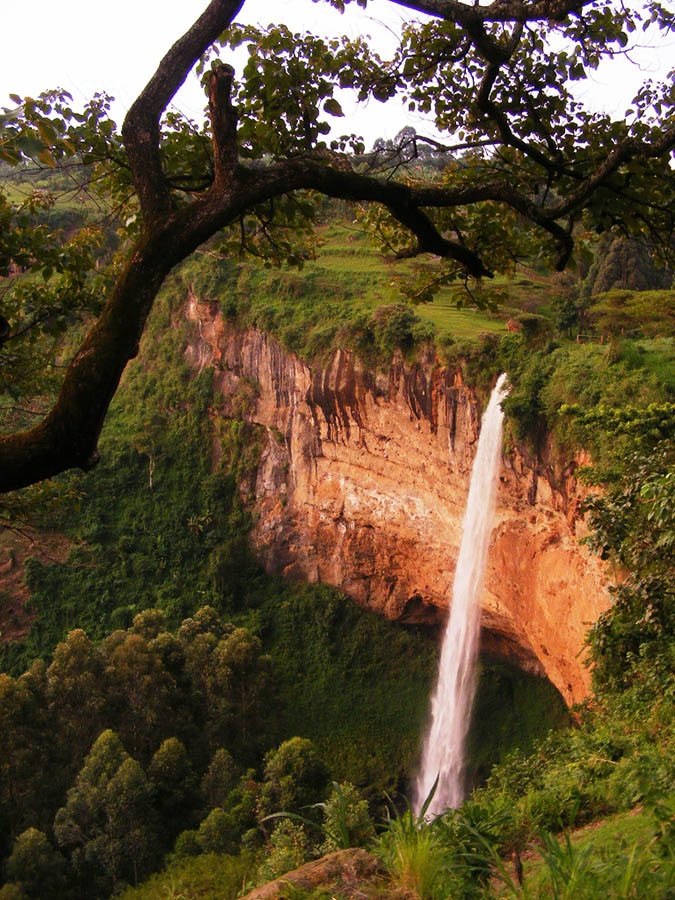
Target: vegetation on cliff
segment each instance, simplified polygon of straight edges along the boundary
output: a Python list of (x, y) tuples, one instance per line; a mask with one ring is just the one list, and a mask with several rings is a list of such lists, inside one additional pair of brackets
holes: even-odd
[[(506, 406), (512, 436), (548, 465), (553, 434), (560, 466), (583, 446), (594, 460), (581, 476), (604, 489), (587, 502), (594, 547), (630, 573), (616, 590), (616, 604), (588, 633), (597, 702), (581, 714), (581, 727), (535, 743), (543, 728), (562, 722), (561, 709), (544, 684), (490, 664), (481, 683), (472, 740), (472, 777), (479, 786), (461, 821), (450, 818), (421, 841), (412, 854), (429, 854), (427, 874), (391, 875), (419, 893), (489, 891), (484, 878), (474, 875), (463, 854), (485, 855), (478, 870), (499, 869), (499, 855), (523, 849), (535, 835), (578, 825), (643, 804), (648, 850), (637, 850), (643, 896), (656, 896), (663, 877), (661, 825), (672, 771), (672, 456), (674, 383), (669, 318), (651, 315), (651, 295), (624, 295), (620, 327), (632, 335), (598, 343), (607, 319), (591, 315), (607, 298), (590, 298), (588, 331), (596, 321), (596, 342), (576, 343), (558, 317), (556, 280), (502, 284), (510, 300), (492, 313), (451, 308), (451, 294), (417, 309), (394, 304), (388, 263), (373, 255), (361, 234), (352, 239), (344, 221), (327, 220), (325, 260), (310, 264), (306, 283), (290, 272), (229, 265), (207, 254), (172, 276), (153, 314), (141, 355), (129, 371), (111, 410), (96, 470), (49, 485), (50, 506), (20, 502), (35, 526), (67, 534), (70, 548), (65, 563), (28, 562), (26, 572), (33, 625), (24, 641), (3, 644), (3, 667), (19, 678), (2, 677), (3, 728), (10, 741), (4, 765), (6, 889), (37, 897), (48, 878), (59, 895), (85, 893), (93, 882), (102, 896), (128, 882), (136, 883), (168, 859), (167, 875), (148, 891), (176, 883), (238, 894), (243, 881), (273, 877), (326, 849), (321, 827), (260, 821), (269, 812), (292, 811), (292, 790), (304, 766), (291, 764), (286, 790), (266, 788), (264, 755), (299, 734), (312, 741), (318, 758), (355, 809), (367, 797), (371, 814), (383, 815), (383, 789), (401, 790), (413, 761), (435, 662), (428, 636), (373, 619), (327, 588), (294, 586), (264, 577), (247, 546), (252, 510), (246, 507), (263, 437), (245, 418), (255, 384), (231, 398), (233, 419), (214, 421), (215, 392), (209, 368), (196, 375), (182, 359), (189, 332), (181, 314), (188, 291), (218, 304), (232, 323), (269, 328), (290, 348), (319, 360), (342, 340), (372, 365), (383, 365), (396, 352), (411, 358), (435, 336), (440, 354), (481, 389), (500, 367), (508, 370), (513, 389)], [(111, 791), (129, 794), (113, 808), (88, 795), (89, 772), (100, 754), (110, 758)], [(204, 616), (210, 630), (194, 666), (182, 635)], [(228, 653), (246, 667), (246, 703), (235, 703), (237, 671), (228, 662)], [(360, 274), (348, 278), (340, 261), (349, 247), (361, 261)], [(110, 823), (90, 832), (74, 811), (98, 802), (86, 816)], [(328, 283), (336, 296), (332, 322), (322, 317)], [(315, 784), (301, 803), (322, 803), (326, 788)], [(504, 334), (507, 317), (522, 322), (520, 334)], [(51, 759), (59, 778), (48, 777), (38, 758)], [(380, 853), (392, 860), (391, 840), (384, 832)], [(631, 843), (632, 820), (626, 820), (623, 839)]]
[[(188, 291), (217, 304), (233, 325), (267, 328), (295, 351), (319, 361), (343, 342), (373, 367), (437, 341), (439, 355), (482, 390), (499, 368), (508, 370), (513, 390), (506, 404), (512, 439), (528, 444), (533, 459), (547, 463), (553, 434), (560, 466), (583, 446), (594, 460), (581, 476), (604, 489), (587, 502), (594, 546), (630, 574), (616, 590), (616, 604), (589, 632), (597, 703), (582, 714), (581, 728), (535, 744), (542, 730), (563, 720), (559, 702), (543, 683), (488, 664), (478, 696), (472, 742), (472, 778), (479, 787), (461, 825), (451, 818), (426, 840), (431, 861), (417, 892), (489, 890), (458, 864), (458, 853), (487, 853), (481, 867), (499, 866), (495, 854), (521, 849), (542, 829), (558, 831), (642, 804), (662, 815), (670, 778), (672, 671), (672, 458), (674, 378), (670, 319), (654, 315), (652, 294), (624, 294), (584, 300), (585, 322), (560, 319), (561, 287), (554, 278), (504, 280), (502, 301), (492, 313), (456, 309), (448, 288), (428, 307), (399, 306), (388, 262), (372, 253), (363, 234), (327, 210), (324, 255), (304, 268), (308, 277), (203, 255), (172, 276), (154, 311), (140, 356), (125, 377), (101, 440), (101, 460), (94, 472), (62, 478), (32, 503), (22, 499), (18, 510), (44, 531), (60, 530), (70, 541), (65, 562), (28, 561), (26, 574), (33, 624), (25, 640), (2, 645), (3, 676), (3, 731), (10, 739), (3, 769), (6, 886), (32, 897), (49, 878), (59, 896), (85, 894), (93, 880), (100, 895), (138, 881), (169, 859), (168, 880), (237, 894), (243, 881), (270, 878), (324, 850), (325, 834), (315, 826), (260, 821), (266, 813), (289, 810), (291, 793), (265, 788), (265, 754), (299, 734), (312, 742), (319, 759), (357, 808), (364, 790), (372, 814), (383, 814), (383, 790), (406, 789), (436, 660), (428, 636), (374, 619), (325, 587), (298, 587), (265, 577), (249, 552), (247, 534), (254, 511), (247, 506), (263, 437), (245, 418), (255, 384), (229, 399), (234, 418), (216, 421), (211, 410), (219, 403), (210, 370), (191, 372), (181, 353), (190, 335), (181, 314)], [(128, 806), (88, 797), (88, 773), (100, 754), (111, 756), (111, 791), (128, 792)], [(198, 666), (180, 636), (206, 604), (216, 609)], [(663, 880), (660, 857), (650, 850), (641, 855), (645, 895)], [(237, 672), (227, 663), (228, 652), (248, 667), (244, 707), (232, 701)], [(91, 802), (88, 822), (104, 817), (110, 824), (90, 832), (73, 815)], [(595, 342), (576, 343), (569, 329), (595, 332)], [(656, 812), (647, 812), (644, 834), (658, 834)], [(305, 800), (321, 803), (326, 788), (314, 784)], [(38, 757), (51, 760), (59, 778), (47, 777)], [(598, 342), (607, 327), (625, 332), (607, 343)], [(488, 844), (468, 850), (474, 828)], [(521, 333), (506, 334), (505, 319), (519, 321)], [(156, 607), (152, 637), (142, 623)], [(661, 292), (657, 301), (667, 311), (672, 292)], [(84, 844), (66, 837), (76, 829), (87, 836)], [(303, 768), (290, 766), (289, 790)], [(229, 651), (223, 641), (236, 633), (239, 643)], [(326, 322), (328, 285), (334, 298)], [(385, 834), (380, 853), (392, 857)]]

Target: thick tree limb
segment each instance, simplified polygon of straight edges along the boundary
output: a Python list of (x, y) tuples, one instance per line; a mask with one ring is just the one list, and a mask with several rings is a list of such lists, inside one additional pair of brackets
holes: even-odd
[(423, 250), (460, 261), (473, 275), (489, 275), (479, 257), (466, 247), (441, 236), (424, 213), (422, 206), (456, 205), (497, 196), (497, 186), (476, 186), (446, 191), (410, 187), (334, 168), (313, 159), (294, 159), (259, 171), (238, 166), (224, 191), (217, 181), (208, 192), (189, 206), (157, 220), (154, 229), (141, 238), (104, 309), (67, 370), (57, 402), (47, 417), (31, 430), (0, 439), (0, 492), (22, 487), (72, 467), (89, 468), (96, 460), (96, 444), (110, 403), (127, 362), (135, 356), (153, 300), (168, 272), (211, 236), (246, 213), (248, 209), (264, 201), (298, 189), (316, 189), (338, 198), (381, 202), (417, 236)]
[(214, 165), (216, 190), (220, 189), (231, 180), (238, 161), (237, 130), (237, 114), (231, 102), (231, 93), (234, 71), (231, 66), (222, 64), (211, 72), (209, 82), (209, 105), (214, 153)]
[(462, 2), (458, 0), (389, 0), (403, 7), (471, 27), (476, 23), (497, 22), (521, 22), (547, 20), (560, 21), (572, 13), (579, 13), (592, 0), (495, 0), (490, 4), (481, 6)]
[[(187, 207), (166, 216), (138, 244), (103, 311), (67, 371), (57, 403), (47, 417), (32, 430), (0, 439), (0, 492), (30, 484), (71, 467), (89, 468), (95, 460), (97, 440), (109, 405), (127, 362), (135, 356), (152, 302), (169, 271), (215, 233), (243, 216), (252, 206), (295, 190), (314, 189), (335, 198), (380, 202), (417, 237), (420, 250), (456, 260), (476, 277), (491, 275), (478, 256), (469, 248), (441, 236), (423, 209), (456, 207), (490, 200), (506, 204), (551, 233), (561, 247), (561, 265), (572, 250), (572, 236), (555, 220), (583, 204), (585, 196), (632, 154), (657, 154), (657, 149), (627, 143), (616, 149), (590, 180), (567, 201), (544, 210), (504, 180), (458, 187), (411, 186), (329, 166), (324, 160), (297, 158), (275, 164), (266, 169), (249, 169), (238, 164), (230, 173), (225, 188), (217, 179), (207, 193)], [(675, 144), (675, 129), (671, 129), (658, 143), (658, 151)]]
[(171, 210), (171, 194), (162, 168), (160, 156), (160, 120), (168, 105), (201, 55), (233, 20), (243, 5), (244, 0), (212, 0), (204, 12), (189, 30), (174, 44), (161, 61), (155, 73), (129, 110), (122, 128), (122, 134), (134, 183), (146, 224), (151, 227), (157, 218)]

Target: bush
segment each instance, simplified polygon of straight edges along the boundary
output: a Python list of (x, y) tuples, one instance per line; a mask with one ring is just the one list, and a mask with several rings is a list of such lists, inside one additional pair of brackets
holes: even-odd
[(351, 847), (367, 847), (373, 840), (375, 836), (374, 824), (369, 814), (367, 803), (358, 790), (350, 782), (340, 784), (334, 783), (327, 801), (321, 805), (323, 812), (323, 827), (326, 837), (321, 847), (321, 853), (326, 854), (336, 850)]
[(197, 834), (197, 839), (204, 853), (224, 853), (231, 852), (236, 849), (237, 830), (231, 816), (223, 808), (214, 808), (200, 824)]
[(328, 779), (328, 772), (311, 741), (304, 738), (294, 737), (284, 742), (275, 750), (269, 752), (266, 757), (263, 785), (259, 801), (259, 814), (260, 820), (269, 815), (280, 811), (299, 813), (302, 809), (318, 802), (324, 795)]
[(403, 892), (410, 893), (419, 900), (429, 900), (442, 890), (448, 879), (448, 856), (439, 829), (432, 823), (416, 817), (410, 808), (403, 813), (389, 819), (386, 829), (379, 836), (375, 850), (395, 884)]
[(175, 843), (173, 853), (174, 859), (180, 859), (199, 855), (203, 852), (203, 848), (199, 838), (199, 832), (195, 829), (182, 831), (178, 836)]
[(311, 854), (309, 841), (302, 826), (287, 819), (283, 819), (274, 827), (268, 843), (263, 850), (265, 858), (258, 871), (258, 883), (263, 884), (297, 868), (310, 859)]
[(19, 884), (13, 882), (9, 882), (0, 887), (0, 900), (29, 900), (28, 896)]

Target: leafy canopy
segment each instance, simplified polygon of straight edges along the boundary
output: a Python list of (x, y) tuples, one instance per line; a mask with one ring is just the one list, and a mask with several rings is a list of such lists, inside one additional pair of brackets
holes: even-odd
[[(227, 254), (250, 253), (270, 262), (299, 265), (313, 252), (312, 229), (323, 195), (362, 203), (364, 219), (389, 253), (406, 257), (430, 254), (439, 259), (437, 274), (408, 288), (409, 296), (424, 301), (444, 281), (482, 279), (510, 269), (518, 258), (540, 256), (562, 270), (590, 231), (613, 231), (645, 239), (665, 261), (672, 260), (675, 207), (673, 80), (646, 81), (621, 119), (584, 107), (577, 87), (603, 63), (629, 53), (633, 44), (675, 31), (675, 15), (653, 0), (644, 6), (587, 0), (502, 0), (480, 6), (455, 0), (390, 0), (411, 11), (396, 53), (385, 61), (362, 38), (333, 40), (292, 32), (283, 24), (261, 29), (233, 24), (243, 0), (211, 0), (201, 17), (168, 52), (130, 110), (120, 132), (109, 116), (109, 98), (99, 94), (79, 113), (65, 92), (48, 92), (37, 98), (12, 97), (15, 107), (1, 113), (0, 158), (22, 176), (41, 167), (60, 173), (86, 172), (77, 187), (104, 227), (119, 226), (118, 250), (98, 256), (90, 215), (82, 229), (45, 226), (45, 212), (55, 213), (55, 197), (34, 192), (22, 200), (8, 190), (0, 200), (0, 276), (4, 275), (0, 338), (3, 437), (0, 441), (0, 492), (30, 484), (74, 466), (87, 468), (95, 463), (98, 434), (126, 363), (135, 355), (151, 305), (168, 272), (206, 241), (215, 240)], [(349, 89), (361, 100), (403, 99), (411, 113), (425, 113), (445, 139), (437, 140), (403, 128), (397, 146), (368, 152), (357, 134), (332, 135), (331, 125), (344, 119), (340, 92)], [(194, 66), (201, 73), (209, 101), (205, 123), (194, 122), (168, 109), (173, 96)], [(249, 58), (239, 75), (226, 61), (235, 47), (245, 46)], [(342, 11), (350, 0), (331, 0)], [(432, 17), (419, 24), (415, 11)], [(422, 155), (434, 165), (417, 165)]]

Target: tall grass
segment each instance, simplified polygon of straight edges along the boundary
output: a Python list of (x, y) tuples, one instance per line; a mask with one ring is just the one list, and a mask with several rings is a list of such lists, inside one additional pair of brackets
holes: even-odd
[[(675, 798), (671, 791), (641, 811), (621, 814), (591, 827), (556, 835), (546, 830), (538, 831), (527, 851), (523, 850), (525, 873), (520, 865), (520, 878), (511, 860), (507, 831), (503, 828), (509, 810), (498, 810), (469, 801), (459, 810), (451, 810), (431, 821), (415, 816), (409, 807), (402, 813), (390, 817), (374, 849), (384, 863), (393, 887), (421, 900), (495, 900), (500, 897), (515, 900), (671, 900), (675, 895)], [(513, 860), (521, 860), (516, 852)]]
[(400, 889), (421, 900), (429, 900), (438, 895), (447, 872), (447, 854), (435, 824), (417, 818), (409, 807), (404, 813), (391, 819), (386, 830), (379, 838), (376, 850), (391, 878)]
[(414, 813), (410, 804), (406, 799), (406, 808), (401, 814), (392, 803), (394, 814), (387, 812), (387, 824), (376, 844), (375, 851), (382, 861), (391, 878), (401, 890), (421, 900), (428, 900), (437, 895), (446, 874), (446, 852), (434, 820), (427, 820), (426, 815), (438, 785), (438, 777), (433, 785), (418, 814)]

